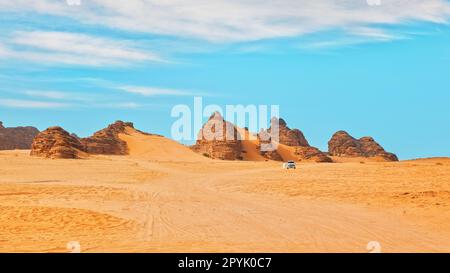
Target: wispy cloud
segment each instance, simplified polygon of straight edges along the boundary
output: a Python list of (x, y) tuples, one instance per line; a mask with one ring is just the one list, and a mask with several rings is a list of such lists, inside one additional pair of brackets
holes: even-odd
[(8, 99), (0, 99), (0, 105), (5, 107), (16, 108), (46, 109), (57, 108), (65, 108), (70, 106), (70, 104), (57, 102), (40, 101), (30, 100)]
[(120, 103), (106, 103), (98, 105), (98, 107), (103, 108), (122, 109), (135, 109), (139, 108), (144, 107), (143, 105), (138, 103), (132, 102), (124, 102)]
[(92, 94), (88, 94), (85, 92), (60, 91), (49, 90), (26, 90), (22, 92), (19, 92), (30, 97), (50, 99), (53, 100), (71, 101), (76, 102), (90, 102), (98, 100), (98, 95)]
[(355, 29), (383, 24), (398, 24), (414, 21), (422, 21), (438, 23), (443, 23), (448, 21), (450, 14), (450, 3), (445, 0), (382, 0), (380, 6), (370, 6), (366, 0), (344, 0), (340, 1), (330, 0), (281, 0), (277, 1), (255, 0), (199, 0), (195, 1), (173, 0), (152, 0), (148, 1), (134, 0), (120, 1), (98, 0), (83, 1), (81, 6), (69, 6), (63, 1), (41, 0), (22, 0), (18, 1), (0, 0), (0, 9), (8, 11), (24, 11), (68, 17), (83, 23), (101, 25), (124, 30), (191, 38), (195, 38), (218, 42), (229, 42), (250, 41), (282, 37), (293, 37), (325, 30), (336, 29), (344, 29), (351, 32)]
[(149, 62), (163, 62), (164, 60), (156, 54), (139, 48), (133, 42), (114, 39), (100, 38), (96, 36), (77, 33), (65, 32), (56, 32), (36, 31), (26, 32), (20, 31), (12, 34), (7, 37), (0, 46), (0, 57), (25, 60), (26, 61), (40, 62), (44, 64), (57, 64), (76, 65), (95, 66), (118, 65), (128, 65), (136, 63)]
[(69, 97), (67, 93), (66, 92), (58, 91), (50, 91), (30, 90), (26, 90), (28, 91), (24, 91), (23, 93), (29, 96), (36, 97), (41, 97), (51, 99), (66, 99)]
[(140, 95), (145, 96), (191, 96), (196, 94), (191, 92), (181, 90), (169, 89), (152, 87), (132, 86), (120, 86), (122, 87), (118, 87), (118, 89), (126, 92)]
[(81, 104), (74, 101), (50, 101), (15, 99), (0, 99), (0, 106), (11, 108), (36, 109), (71, 109), (82, 108), (109, 109), (136, 109), (146, 107), (153, 107), (153, 105), (143, 104), (138, 103), (134, 102), (121, 102), (99, 101), (95, 101)]
[(355, 35), (355, 36), (372, 38), (373, 40), (384, 41), (388, 41), (395, 40), (403, 38), (400, 34), (392, 33), (390, 33), (380, 28), (368, 27), (357, 27), (350, 30), (349, 29), (349, 33)]
[[(201, 95), (202, 96), (209, 96), (208, 94), (204, 94), (183, 90), (143, 86), (134, 86), (130, 85), (126, 86), (97, 78), (78, 78), (78, 81), (84, 81), (90, 84), (88, 89), (94, 89), (98, 88), (103, 89), (101, 93), (48, 90), (34, 90), (30, 89), (10, 91), (5, 93), (14, 94), (14, 98), (0, 98), (0, 105), (11, 108), (55, 108), (78, 109), (88, 109), (92, 108), (99, 109), (152, 109), (159, 107), (159, 104), (149, 103), (147, 98), (136, 101), (136, 97), (131, 95), (137, 95), (150, 98), (160, 97), (189, 96)], [(22, 97), (17, 98), (18, 94)]]

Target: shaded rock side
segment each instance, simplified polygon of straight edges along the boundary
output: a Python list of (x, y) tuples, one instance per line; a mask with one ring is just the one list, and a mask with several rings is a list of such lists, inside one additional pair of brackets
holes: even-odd
[(358, 139), (356, 139), (346, 132), (344, 131), (339, 131), (333, 135), (328, 144), (329, 149), (329, 153), (331, 156), (350, 157), (380, 157), (388, 161), (398, 161), (398, 157), (392, 153), (386, 152), (384, 148), (379, 144), (371, 137), (365, 137)]
[[(317, 148), (309, 146), (309, 143), (303, 133), (303, 132), (298, 129), (290, 129), (284, 119), (271, 118), (271, 127), (267, 130), (263, 130), (258, 134), (258, 138), (261, 144), (267, 144), (271, 143), (272, 139), (272, 134), (276, 132), (277, 121), (278, 121), (279, 143), (286, 146), (293, 147), (294, 154), (290, 156), (295, 156), (299, 160), (313, 161), (321, 163), (322, 162), (332, 162), (332, 159), (322, 152)], [(269, 152), (261, 152), (261, 156), (262, 155), (269, 159), (279, 161), (287, 161), (280, 154), (280, 152), (276, 150)]]
[(49, 158), (56, 159), (60, 158), (63, 159), (74, 159), (81, 158), (86, 156), (84, 146), (79, 139), (73, 136), (62, 128), (60, 127), (51, 127), (46, 130), (38, 134), (33, 141), (30, 155), (33, 156)]
[(281, 119), (272, 118), (271, 121), (271, 127), (266, 131), (270, 134), (275, 127), (276, 125), (277, 120), (278, 122), (279, 134), (279, 143), (282, 144), (289, 146), (304, 146), (308, 148), (309, 144), (304, 135), (303, 132), (298, 129), (292, 129), (288, 127), (286, 122), (285, 120), (280, 118)]
[(97, 132), (92, 136), (87, 138), (83, 138), (79, 141), (84, 145), (86, 152), (90, 154), (113, 155), (128, 155), (128, 150), (127, 143), (119, 138), (119, 134), (126, 133), (127, 128), (134, 128), (133, 123), (120, 121), (116, 121), (116, 122), (108, 126), (108, 127)]
[(220, 113), (215, 112), (204, 125), (198, 134), (198, 139), (195, 145), (191, 147), (192, 150), (205, 156), (213, 159), (230, 160), (242, 160), (242, 147), (241, 138), (236, 127), (232, 124), (224, 120)]
[(295, 147), (294, 154), (296, 156), (300, 159), (302, 160), (311, 161), (319, 163), (331, 163), (332, 161), (333, 160), (324, 153), (317, 148), (313, 147), (309, 147), (299, 146)]
[(39, 130), (34, 127), (17, 127), (5, 128), (2, 122), (0, 122), (0, 150), (5, 150), (26, 149), (24, 150), (30, 149), (34, 138), (39, 134)]

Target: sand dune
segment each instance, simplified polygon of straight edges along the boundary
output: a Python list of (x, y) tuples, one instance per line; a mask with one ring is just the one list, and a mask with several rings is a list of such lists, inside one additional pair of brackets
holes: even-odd
[[(243, 159), (246, 161), (269, 161), (265, 157), (261, 156), (259, 149), (260, 142), (256, 137), (252, 135), (252, 133), (247, 130), (243, 128), (237, 128), (238, 131), (243, 138), (242, 143), (243, 151), (245, 151), (243, 154)], [(291, 147), (283, 144), (278, 144), (278, 148), (277, 151), (282, 158), (284, 162), (292, 160), (295, 161), (299, 161), (299, 157), (295, 155), (295, 147)]]
[(380, 157), (343, 157), (333, 156), (331, 157), (334, 163), (357, 163), (376, 162), (380, 162), (378, 163), (386, 162), (386, 160), (384, 158)]
[(418, 162), (428, 163), (445, 164), (450, 164), (450, 158), (446, 157), (434, 157), (432, 158), (426, 158), (416, 159), (404, 161), (405, 162), (413, 162), (411, 163)]
[(292, 160), (294, 161), (298, 161), (298, 157), (294, 155), (295, 151), (295, 147), (291, 147), (286, 145), (280, 144), (279, 144), (278, 148), (278, 152), (283, 159), (284, 161), (288, 161)]
[(112, 243), (116, 240), (126, 238), (135, 231), (135, 223), (106, 214), (95, 212), (91, 210), (81, 209), (35, 206), (28, 207), (24, 206), (0, 206), (0, 238), (2, 238), (0, 246), (0, 252), (8, 251), (21, 252), (68, 252), (66, 246), (70, 237), (72, 241), (83, 241), (83, 251), (93, 251), (97, 244), (105, 244)]
[[(84, 252), (367, 252), (366, 246), (369, 241), (380, 241), (384, 252), (450, 252), (450, 160), (435, 159), (395, 163), (380, 162), (329, 164), (304, 163), (297, 171), (283, 171), (279, 162), (225, 162), (199, 157), (188, 149), (163, 138), (133, 134), (121, 136), (130, 144), (131, 156), (93, 156), (85, 160), (52, 160), (29, 157), (26, 151), (14, 151), (0, 152), (0, 252), (66, 252), (66, 242), (78, 241)], [(172, 149), (179, 149), (179, 158), (174, 158)]]
[(177, 142), (161, 136), (144, 134), (132, 128), (127, 128), (126, 134), (120, 134), (119, 137), (128, 144), (129, 151), (129, 155), (133, 157), (145, 158), (145, 159), (161, 161), (185, 161), (190, 162), (194, 161), (205, 162), (209, 159), (195, 153), (189, 148)]
[[(242, 156), (244, 161), (257, 161), (255, 162), (264, 161), (268, 161), (268, 159), (262, 156), (260, 153), (259, 147), (260, 143), (256, 136), (255, 136), (250, 132), (247, 129), (236, 127), (239, 133), (242, 137), (242, 145), (243, 151)], [(284, 162), (289, 161), (295, 161), (299, 162), (304, 161), (299, 156), (295, 154), (296, 152), (296, 147), (293, 147), (282, 144), (278, 144), (277, 152), (280, 155)]]
[(256, 136), (249, 132), (247, 129), (236, 127), (238, 131), (238, 132), (242, 138), (242, 148), (243, 152), (242, 154), (243, 160), (248, 161), (267, 161), (267, 159), (262, 156), (261, 155), (258, 147), (260, 143)]

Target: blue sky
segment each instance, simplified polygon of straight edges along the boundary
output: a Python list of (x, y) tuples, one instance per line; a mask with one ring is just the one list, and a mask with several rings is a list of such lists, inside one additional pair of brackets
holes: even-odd
[(382, 0), (380, 6), (372, 6), (360, 0), (277, 1), (238, 0), (190, 1), (132, 1), (84, 0), (78, 5), (68, 5), (66, 1), (32, 0), (10, 1), (0, 0), (0, 119), (8, 126), (33, 125), (42, 130), (50, 126), (59, 125), (81, 136), (86, 136), (118, 119), (134, 122), (139, 129), (168, 136), (174, 119), (169, 114), (175, 104), (193, 104), (193, 95), (202, 96), (205, 104), (255, 104), (280, 105), (280, 114), (291, 127), (301, 129), (312, 145), (326, 150), (328, 140), (335, 131), (344, 129), (356, 137), (371, 135), (388, 150), (397, 153), (402, 159), (436, 156), (450, 156), (450, 106), (450, 2), (442, 0), (416, 1)]

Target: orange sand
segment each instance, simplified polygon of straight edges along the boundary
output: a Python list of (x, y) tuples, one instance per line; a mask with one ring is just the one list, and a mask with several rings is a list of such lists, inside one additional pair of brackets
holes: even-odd
[(337, 164), (300, 163), (298, 170), (285, 171), (278, 162), (226, 162), (207, 159), (192, 152), (186, 147), (161, 137), (141, 135), (135, 132), (120, 136), (129, 143), (131, 156), (93, 156), (84, 160), (52, 160), (29, 157), (27, 151), (0, 151), (0, 252), (65, 252), (67, 241), (78, 241), (83, 252), (367, 252), (366, 246), (369, 241), (380, 241), (383, 252), (450, 252), (450, 159), (445, 158), (410, 161), (396, 163), (351, 161)]

